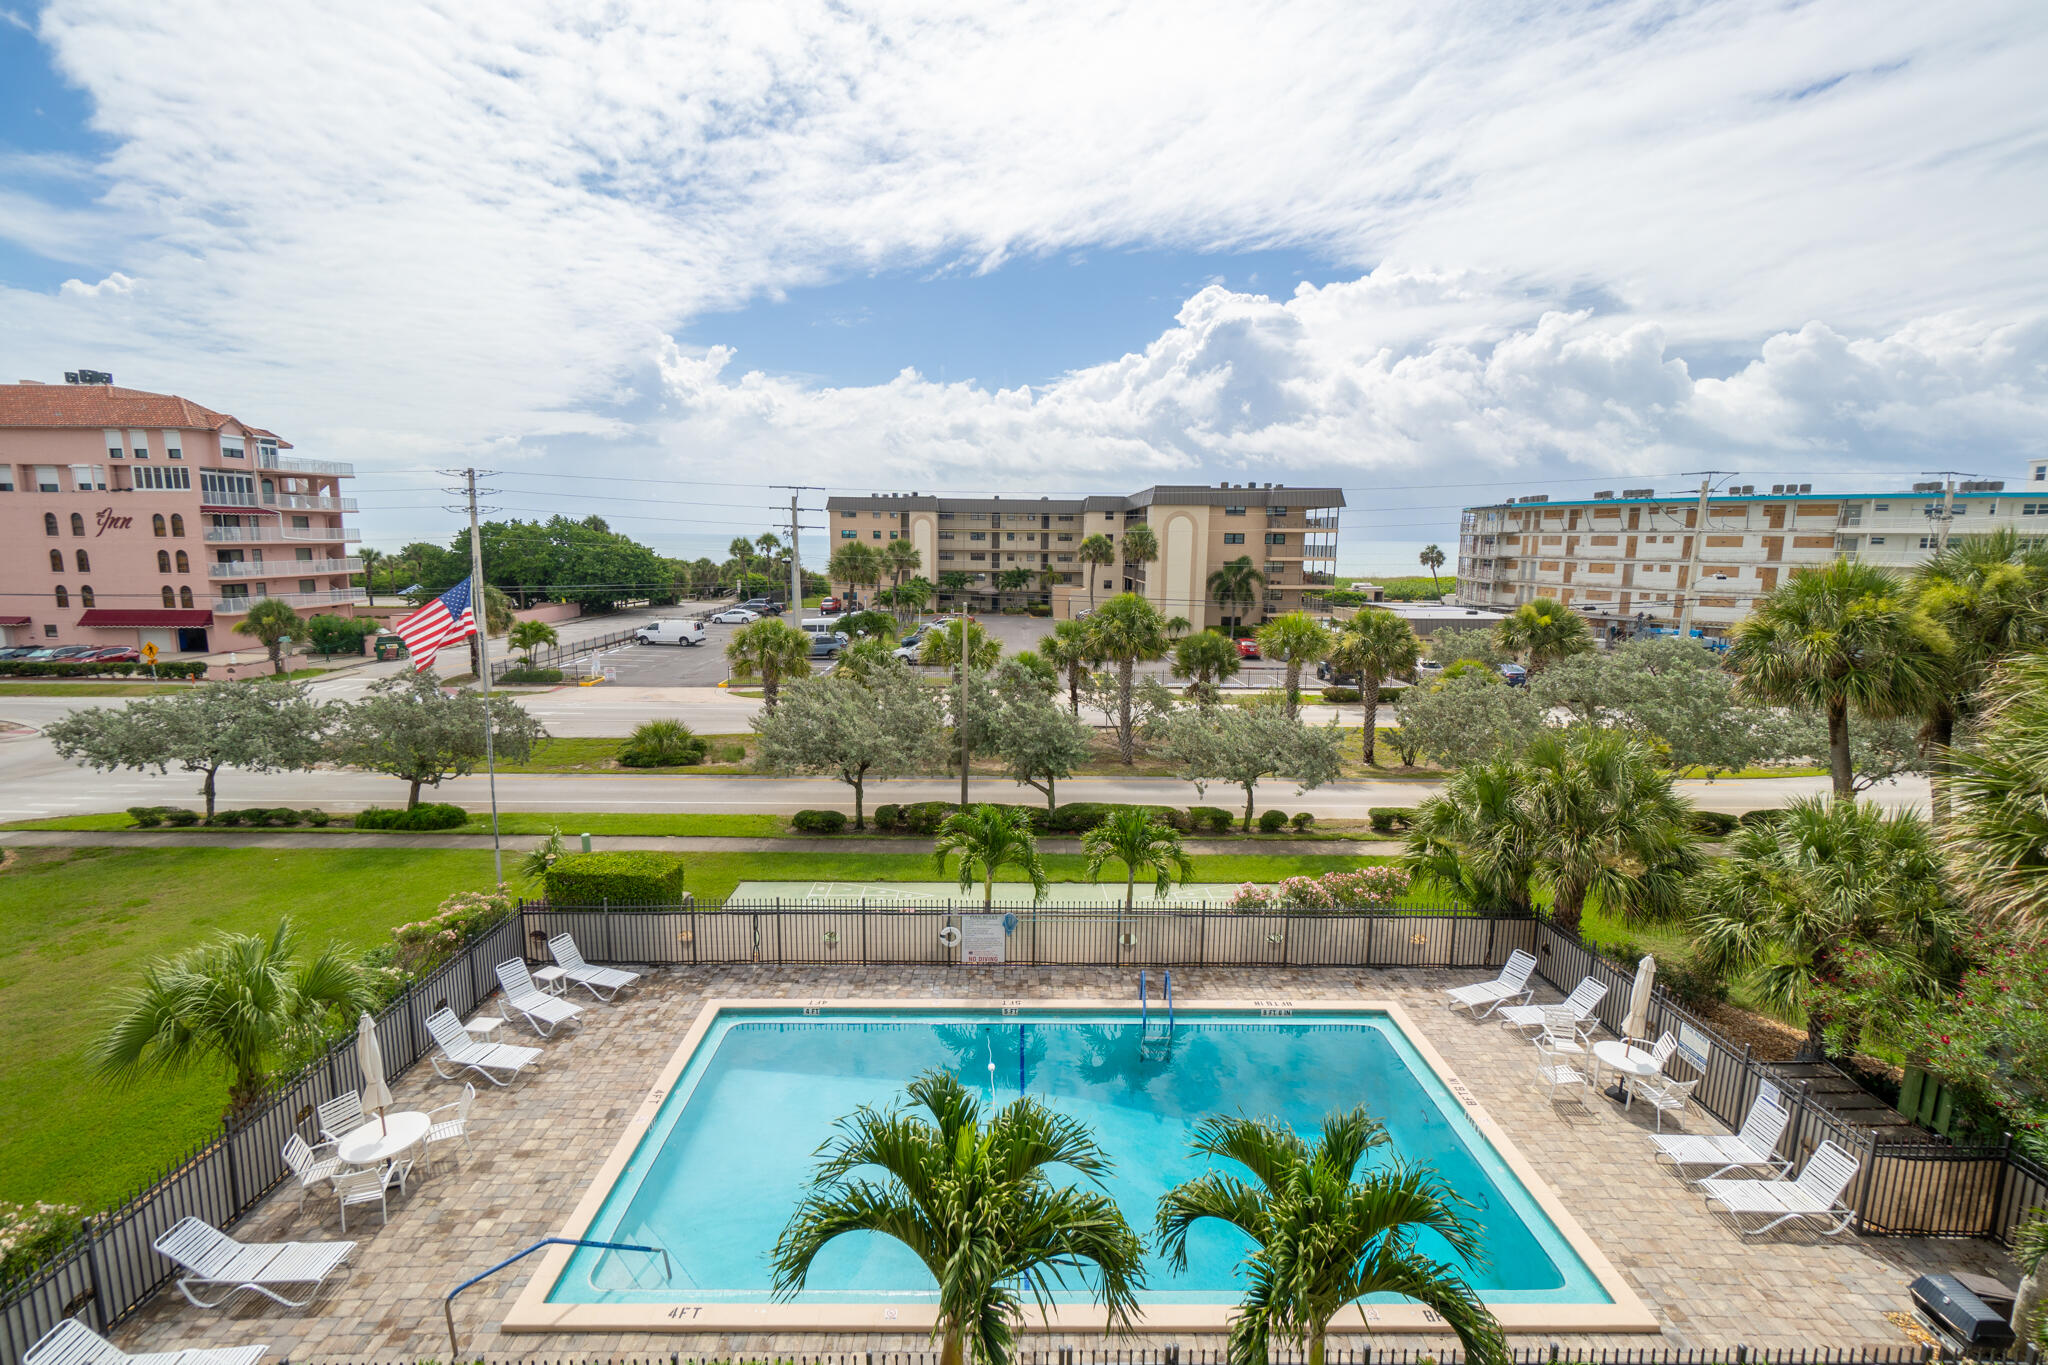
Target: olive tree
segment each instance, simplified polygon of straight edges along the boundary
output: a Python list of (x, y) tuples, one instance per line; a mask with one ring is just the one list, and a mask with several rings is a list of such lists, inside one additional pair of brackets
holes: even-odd
[(1309, 726), (1288, 713), (1284, 703), (1261, 701), (1243, 705), (1178, 711), (1163, 722), (1165, 753), (1182, 768), (1182, 775), (1204, 793), (1210, 781), (1238, 784), (1245, 793), (1244, 829), (1252, 829), (1256, 785), (1267, 776), (1281, 776), (1297, 782), (1304, 792), (1336, 778), (1341, 772), (1340, 731), (1334, 720), (1327, 726)]
[(1015, 780), (1039, 790), (1046, 797), (1048, 813), (1056, 807), (1056, 781), (1070, 775), (1090, 754), (1091, 727), (1068, 712), (1055, 693), (1035, 684), (1035, 676), (1018, 670), (1023, 675), (1014, 682), (1006, 675), (996, 686), (987, 726), (987, 739)]
[(214, 814), (218, 772), (224, 767), (263, 772), (310, 769), (322, 756), (321, 738), (330, 713), (312, 701), (303, 687), (291, 685), (261, 686), (216, 681), (188, 690), (135, 701), (123, 708), (90, 708), (71, 713), (44, 729), (59, 755), (100, 771), (155, 768), (161, 774), (173, 766), (204, 776), (200, 787), (208, 818)]
[(1505, 752), (1514, 753), (1543, 727), (1543, 708), (1524, 689), (1508, 687), (1491, 670), (1475, 669), (1430, 685), (1407, 687), (1397, 709), (1401, 749), (1449, 768), (1461, 768)]
[(547, 733), (542, 724), (511, 698), (501, 695), (490, 697), (465, 689), (445, 693), (432, 672), (394, 676), (372, 684), (363, 700), (338, 707), (329, 753), (336, 762), (394, 776), (410, 783), (407, 809), (418, 805), (421, 786), (438, 786), (445, 778), (467, 776), (485, 763), (486, 754), (486, 708), (488, 704), (491, 750), (499, 761), (523, 762)]
[(854, 829), (864, 829), (864, 783), (936, 768), (945, 758), (940, 705), (936, 696), (899, 660), (886, 658), (871, 662), (856, 675), (842, 671), (785, 684), (776, 710), (758, 715), (751, 723), (759, 739), (759, 760), (768, 771), (783, 774), (825, 774), (846, 783), (854, 794)]

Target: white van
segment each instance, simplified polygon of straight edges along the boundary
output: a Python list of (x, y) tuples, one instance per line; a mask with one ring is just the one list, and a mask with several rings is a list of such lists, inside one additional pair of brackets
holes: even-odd
[(806, 618), (801, 621), (801, 627), (804, 632), (814, 637), (840, 635), (838, 618)]
[(665, 644), (691, 646), (702, 644), (707, 636), (702, 621), (679, 619), (653, 621), (635, 631), (635, 640), (641, 644)]

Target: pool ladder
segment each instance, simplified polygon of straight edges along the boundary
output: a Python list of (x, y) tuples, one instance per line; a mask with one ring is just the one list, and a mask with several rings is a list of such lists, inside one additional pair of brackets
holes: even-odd
[(1149, 973), (1141, 968), (1140, 983), (1141, 1026), (1140, 1059), (1165, 1060), (1171, 1056), (1174, 1033), (1174, 1011), (1170, 969), (1162, 969), (1164, 1011), (1165, 1019), (1160, 1031), (1155, 1031), (1150, 1020)]

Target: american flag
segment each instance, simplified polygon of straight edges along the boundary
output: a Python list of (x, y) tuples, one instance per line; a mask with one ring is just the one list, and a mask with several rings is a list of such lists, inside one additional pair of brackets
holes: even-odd
[(466, 579), (419, 609), (396, 622), (393, 628), (405, 643), (409, 653), (415, 661), (416, 672), (423, 672), (432, 667), (437, 653), (444, 645), (476, 634), (476, 627), (471, 605), (471, 580)]

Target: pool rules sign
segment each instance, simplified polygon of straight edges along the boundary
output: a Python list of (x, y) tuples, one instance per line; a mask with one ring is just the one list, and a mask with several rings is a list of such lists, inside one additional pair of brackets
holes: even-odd
[(1003, 915), (986, 914), (982, 915), (962, 915), (961, 965), (999, 965), (1005, 961), (1005, 919)]

